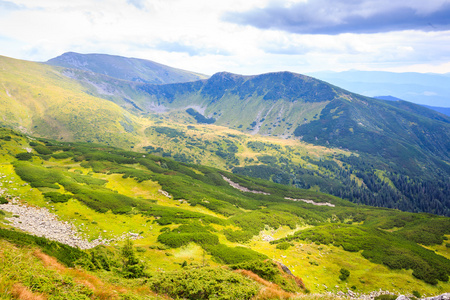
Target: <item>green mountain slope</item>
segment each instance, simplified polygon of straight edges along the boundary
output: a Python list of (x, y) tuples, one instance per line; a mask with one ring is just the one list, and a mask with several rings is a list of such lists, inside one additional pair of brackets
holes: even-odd
[(92, 72), (109, 76), (115, 78), (130, 81), (157, 84), (161, 84), (192, 81), (208, 78), (207, 76), (200, 74), (170, 67), (152, 61), (140, 59), (102, 54), (82, 54), (69, 52), (45, 62), (50, 65), (58, 66)]
[[(287, 72), (248, 76), (220, 73), (207, 80), (183, 83), (160, 85), (142, 84), (91, 72), (2, 58), (3, 71), (0, 75), (4, 92), (0, 93), (2, 125), (35, 135), (70, 141), (82, 141), (99, 142), (130, 149), (142, 150), (162, 156), (170, 156), (179, 161), (198, 163), (293, 186), (325, 192), (359, 203), (394, 208), (409, 211), (450, 215), (450, 182), (448, 158), (449, 141), (448, 118), (421, 107), (405, 102), (388, 103), (356, 95), (312, 78)], [(221, 125), (234, 129), (228, 132)], [(310, 143), (298, 143), (299, 138)]]
[[(142, 89), (149, 93), (155, 111), (172, 112), (179, 120), (180, 111), (186, 110), (200, 123), (210, 120), (217, 124), (254, 134), (299, 138), (309, 143), (329, 147), (338, 147), (359, 153), (357, 159), (341, 161), (357, 167), (350, 171), (332, 161), (323, 164), (344, 185), (351, 188), (343, 189), (333, 184), (319, 183), (321, 190), (361, 203), (398, 208), (403, 210), (431, 212), (448, 215), (450, 204), (447, 196), (450, 191), (449, 151), (450, 147), (450, 118), (420, 106), (404, 102), (386, 102), (357, 95), (312, 78), (296, 74), (284, 72), (253, 76), (242, 76), (226, 73), (216, 74), (206, 81), (158, 86), (143, 84)], [(302, 187), (317, 185), (317, 180), (304, 175), (310, 171), (276, 161), (270, 165), (271, 169), (246, 164), (245, 169), (235, 169), (239, 173), (268, 179), (281, 176), (289, 179), (281, 180), (293, 184), (299, 182)], [(367, 195), (366, 190), (372, 191)]]
[[(380, 288), (398, 293), (412, 293), (412, 288), (422, 294), (438, 294), (449, 289), (450, 252), (447, 245), (450, 232), (450, 218), (424, 214), (416, 214), (359, 205), (328, 195), (241, 176), (208, 167), (177, 162), (171, 159), (123, 150), (104, 145), (32, 139), (7, 129), (0, 129), (0, 171), (1, 175), (0, 234), (0, 255), (9, 257), (9, 252), (20, 253), (24, 259), (31, 260), (27, 246), (39, 247), (43, 252), (56, 257), (68, 267), (76, 265), (112, 284), (124, 283), (126, 287), (141, 286), (158, 293), (168, 293), (171, 297), (200, 298), (190, 293), (195, 285), (205, 300), (219, 288), (223, 297), (246, 299), (266, 290), (267, 280), (278, 285), (269, 287), (289, 297), (299, 297), (308, 290), (319, 293), (345, 291), (349, 285), (356, 292), (367, 293)], [(110, 244), (85, 251), (30, 236), (10, 228), (24, 225), (26, 218), (14, 225), (14, 219), (22, 218), (18, 212), (15, 217), (5, 206), (19, 202), (34, 209), (45, 207), (62, 221), (71, 223), (84, 239), (92, 241), (100, 237)], [(15, 267), (21, 261), (16, 259), (0, 272), (3, 287), (9, 292), (15, 282), (37, 293), (57, 293), (65, 286), (58, 275), (42, 271), (39, 276), (48, 276), (58, 284), (51, 290), (44, 279), (35, 281), (27, 272), (18, 273)], [(72, 293), (87, 294), (99, 291), (88, 285), (84, 291), (75, 277), (69, 284)], [(134, 251), (120, 238), (126, 235), (136, 238)], [(278, 269), (272, 260), (283, 263), (296, 278)], [(119, 294), (127, 293), (145, 293), (145, 289), (121, 289)], [(347, 278), (340, 278), (342, 268), (349, 272)], [(70, 278), (83, 275), (79, 272), (68, 273)], [(28, 245), (22, 250), (17, 250), (12, 245)], [(234, 269), (247, 270), (233, 274)], [(239, 274), (247, 274), (254, 282)], [(190, 284), (182, 280), (189, 277)]]
[(64, 76), (59, 69), (41, 64), (12, 59), (5, 57), (0, 57), (0, 80), (1, 84), (0, 101), (1, 125), (20, 130), (30, 134), (57, 139), (109, 143), (118, 146), (127, 147), (135, 141), (135, 131), (138, 126), (133, 115), (111, 102), (101, 98), (94, 97), (84, 92), (85, 88), (76, 81)]

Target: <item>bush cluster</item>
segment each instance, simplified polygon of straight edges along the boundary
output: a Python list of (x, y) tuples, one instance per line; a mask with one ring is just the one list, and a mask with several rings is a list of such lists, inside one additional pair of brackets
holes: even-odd
[(259, 288), (252, 280), (248, 279), (241, 275), (222, 268), (208, 268), (194, 269), (184, 268), (180, 271), (167, 273), (162, 273), (158, 276), (150, 279), (149, 285), (152, 290), (162, 294), (167, 294), (173, 298), (190, 299), (252, 299), (257, 293)]

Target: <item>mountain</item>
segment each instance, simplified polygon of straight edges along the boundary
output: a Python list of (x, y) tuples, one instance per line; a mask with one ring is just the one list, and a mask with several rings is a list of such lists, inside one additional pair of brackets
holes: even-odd
[(401, 99), (399, 99), (399, 98), (388, 95), (389, 96), (374, 96), (373, 98), (382, 100), (391, 101), (405, 101)]
[[(358, 194), (356, 186), (349, 194), (330, 187), (324, 189), (328, 192), (361, 203), (384, 206), (416, 211), (434, 202), (440, 214), (450, 214), (447, 194), (450, 190), (449, 174), (450, 118), (419, 105), (404, 101), (395, 102), (378, 100), (352, 93), (313, 78), (287, 72), (251, 76), (243, 76), (227, 73), (219, 73), (204, 81), (157, 86), (145, 85), (138, 87), (149, 94), (148, 109), (157, 108), (156, 112), (174, 113), (185, 111), (194, 116), (197, 122), (204, 123), (205, 119), (215, 124), (240, 130), (248, 133), (300, 139), (310, 144), (347, 149), (357, 154), (357, 159), (348, 160), (344, 157), (339, 160), (358, 168), (356, 175), (373, 194), (369, 195)], [(262, 170), (257, 164), (236, 168), (236, 172), (268, 179), (266, 173), (272, 174), (272, 179), (290, 183), (296, 182), (296, 178), (304, 178), (305, 170), (295, 170), (291, 164), (280, 163), (270, 164), (271, 169)], [(415, 192), (405, 189), (405, 182), (413, 180), (415, 186), (427, 186), (428, 192)], [(331, 162), (328, 167), (335, 174), (345, 172)], [(307, 181), (303, 186), (312, 186), (316, 178)], [(349, 182), (355, 182), (353, 178), (350, 171)], [(282, 179), (276, 179), (275, 174), (280, 174)]]
[[(438, 112), (447, 116), (450, 116), (450, 108), (444, 107), (440, 107), (425, 105), (421, 105), (427, 108)], [(405, 101), (403, 100), (395, 97), (389, 96), (377, 96), (373, 98), (377, 99), (391, 101)]]
[(214, 118), (216, 124), (243, 130), (255, 134), (290, 137), (295, 135), (310, 143), (335, 146), (382, 156), (389, 156), (395, 152), (406, 159), (420, 155), (433, 155), (445, 161), (449, 161), (450, 133), (450, 119), (423, 107), (405, 102), (401, 105), (395, 102), (385, 102), (355, 94), (316, 79), (302, 75), (286, 72), (250, 76), (243, 76), (227, 73), (219, 73), (204, 81), (159, 86), (155, 85), (143, 85), (139, 87), (148, 93), (153, 107), (168, 111), (195, 106), (204, 117)]
[[(440, 107), (431, 106), (425, 105), (421, 105), (429, 109), (436, 111), (445, 115), (450, 116), (450, 108)], [(391, 96), (378, 96), (374, 97), (374, 98), (382, 100), (393, 101), (404, 101), (404, 100)]]
[(115, 78), (129, 81), (156, 84), (161, 84), (181, 82), (194, 81), (207, 78), (205, 75), (174, 68), (151, 61), (147, 60), (102, 54), (81, 54), (72, 52), (68, 52), (46, 62), (50, 65), (93, 72)]
[(450, 108), (448, 107), (441, 107), (431, 106), (423, 105), (428, 108), (436, 111), (448, 116), (450, 116)]
[(353, 71), (335, 72), (319, 72), (309, 73), (309, 75), (326, 81), (356, 93), (371, 97), (382, 95), (390, 95), (408, 101), (419, 104), (442, 107), (450, 107), (450, 74), (416, 73), (411, 72), (405, 73), (401, 73), (374, 71)]
[(434, 295), (450, 289), (450, 255), (447, 237), (450, 233), (450, 218), (427, 214), (419, 214), (355, 204), (329, 195), (238, 175), (209, 167), (177, 162), (171, 159), (92, 143), (65, 142), (32, 137), (0, 127), (0, 257), (0, 278), (4, 289), (0, 292), (3, 298), (49, 298), (79, 299), (94, 298), (127, 299), (212, 299), (317, 299), (317, 294), (327, 294), (330, 299), (338, 295), (356, 293), (366, 294), (383, 289), (399, 294), (409, 294), (414, 287), (415, 294)]
[(80, 141), (110, 145), (171, 157), (184, 162), (199, 163), (283, 184), (325, 192), (359, 203), (394, 208), (409, 211), (450, 215), (450, 204), (447, 196), (450, 190), (448, 155), (449, 142), (448, 117), (409, 102), (388, 102), (361, 96), (307, 76), (286, 72), (273, 73), (251, 76), (243, 76), (224, 72), (216, 74), (209, 79), (191, 82), (157, 85), (128, 81), (93, 72), (22, 61), (1, 57), (2, 71), (0, 75), (5, 92), (0, 94), (2, 119), (0, 125), (20, 130), (34, 136), (46, 137), (66, 141)]

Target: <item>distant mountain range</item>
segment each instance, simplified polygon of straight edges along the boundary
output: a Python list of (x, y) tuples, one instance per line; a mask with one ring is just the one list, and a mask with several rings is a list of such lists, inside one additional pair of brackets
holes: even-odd
[(374, 71), (358, 71), (353, 70), (341, 72), (317, 72), (307, 74), (356, 93), (371, 97), (389, 95), (408, 101), (419, 104), (437, 107), (450, 108), (450, 73), (444, 74), (422, 73), (401, 73)]
[[(444, 107), (438, 107), (425, 105), (421, 105), (423, 106), (436, 111), (445, 115), (450, 116), (450, 108)], [(375, 96), (374, 98), (383, 100), (392, 101), (404, 101), (404, 100), (391, 96)]]
[(82, 54), (69, 52), (45, 62), (50, 65), (58, 66), (86, 71), (90, 71), (119, 79), (137, 82), (156, 84), (163, 84), (181, 82), (193, 81), (207, 78), (208, 76), (192, 72), (174, 68), (151, 61), (147, 60), (102, 54)]

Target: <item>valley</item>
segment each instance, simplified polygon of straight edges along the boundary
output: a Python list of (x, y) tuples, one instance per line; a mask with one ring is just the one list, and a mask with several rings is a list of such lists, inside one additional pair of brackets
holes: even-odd
[[(409, 102), (389, 102), (361, 96), (307, 76), (286, 72), (244, 76), (223, 72), (210, 77), (146, 62), (112, 56), (68, 54), (45, 64), (0, 57), (0, 126), (0, 298), (19, 299), (28, 293), (42, 299), (179, 299), (334, 299), (338, 297), (372, 299), (384, 293), (431, 296), (450, 291), (450, 183), (449, 178), (450, 118)], [(42, 271), (38, 277), (32, 274), (33, 267)]]

